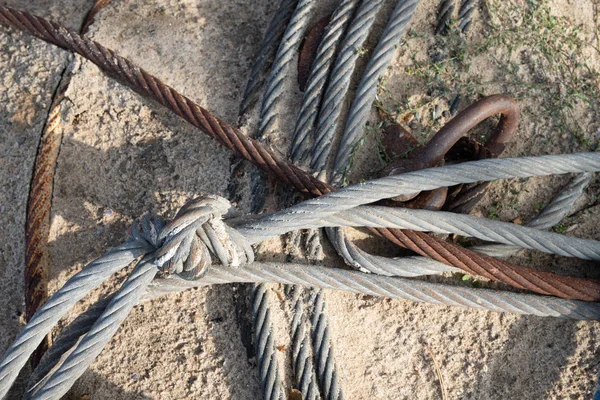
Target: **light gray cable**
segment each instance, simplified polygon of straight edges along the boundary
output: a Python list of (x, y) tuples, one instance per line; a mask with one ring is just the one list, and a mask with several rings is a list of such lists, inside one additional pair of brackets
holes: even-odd
[[(268, 78), (266, 91), (261, 107), (258, 132), (255, 138), (260, 141), (267, 141), (267, 132), (271, 130), (279, 116), (278, 104), (284, 89), (284, 82), (292, 65), (292, 61), (299, 48), (317, 0), (299, 0), (278, 48), (276, 56)], [(266, 184), (267, 178), (263, 171), (255, 167), (251, 173), (251, 189), (252, 193), (251, 204), (251, 212), (258, 213), (263, 209), (268, 192)]]
[[(426, 257), (415, 256), (398, 258), (382, 257), (370, 254), (357, 247), (345, 237), (328, 232), (329, 237), (336, 239), (331, 242), (343, 259), (354, 268), (382, 275), (412, 277), (459, 270), (437, 261)], [(576, 175), (567, 186), (558, 193), (542, 212), (528, 223), (528, 227), (539, 229), (547, 229), (559, 223), (569, 212), (575, 202), (581, 195), (591, 179), (590, 173)], [(487, 244), (479, 246), (470, 247), (470, 250), (480, 252), (498, 258), (505, 258), (519, 251), (522, 247), (497, 244)], [(326, 228), (326, 231), (340, 231), (336, 228)]]
[(590, 320), (597, 320), (600, 316), (600, 303), (563, 299), (554, 297), (450, 285), (396, 277), (390, 277), (332, 268), (286, 263), (263, 263), (255, 262), (242, 268), (233, 269), (216, 266), (198, 281), (186, 281), (175, 276), (157, 279), (150, 285), (146, 298), (152, 298), (193, 287), (236, 282), (252, 282), (294, 284), (310, 287), (337, 290), (393, 298), (398, 298), (443, 305), (449, 305), (501, 312), (508, 312), (520, 314)]
[(59, 334), (52, 342), (52, 346), (44, 354), (39, 364), (28, 379), (27, 391), (24, 396), (24, 400), (29, 400), (38, 390), (42, 382), (47, 380), (51, 376), (51, 372), (61, 363), (64, 355), (70, 353), (83, 335), (87, 334), (96, 321), (102, 314), (115, 295), (112, 295), (98, 301), (81, 314), (63, 330)]
[(262, 384), (263, 398), (269, 400), (280, 400), (283, 396), (281, 380), (279, 373), (279, 362), (277, 358), (277, 352), (274, 341), (274, 336), (270, 314), (271, 310), (266, 304), (269, 302), (268, 289), (265, 284), (258, 284), (254, 287), (252, 299), (253, 322), (256, 341), (255, 345), (258, 363), (259, 375)]
[[(488, 289), (480, 289), (419, 281), (393, 277), (393, 278), (338, 269), (297, 264), (265, 263), (254, 263), (241, 268), (234, 268), (215, 266), (203, 277), (196, 281), (185, 280), (175, 276), (155, 279), (147, 289), (144, 300), (148, 300), (161, 296), (195, 287), (236, 282), (253, 282), (295, 284), (317, 288), (323, 288), (395, 298), (408, 299), (413, 301), (473, 308), (493, 311), (586, 320), (598, 320), (600, 316), (600, 303), (584, 302), (537, 295), (506, 292)], [(88, 318), (78, 321), (81, 325), (75, 330), (82, 336), (88, 331), (102, 312), (102, 307), (98, 306), (100, 312), (88, 313)], [(60, 359), (60, 352), (52, 352), (53, 357)], [(76, 343), (79, 338), (71, 338), (69, 343)], [(73, 332), (74, 328), (70, 326), (64, 331)], [(56, 365), (58, 359), (51, 362)], [(266, 313), (262, 319), (267, 317)]]
[(364, 0), (360, 6), (352, 22), (341, 49), (337, 57), (333, 68), (331, 72), (318, 117), (315, 139), (312, 152), (311, 169), (317, 171), (324, 171), (332, 145), (332, 140), (340, 118), (346, 93), (349, 87), (357, 59), (361, 56), (362, 47), (367, 38), (376, 15), (382, 3), (382, 0)]
[[(28, 355), (67, 309), (110, 274), (151, 248), (158, 246), (158, 238), (164, 238), (165, 242), (158, 251), (157, 262), (161, 267), (183, 265), (180, 272), (187, 273), (185, 266), (205, 265), (198, 257), (203, 245), (227, 265), (242, 265), (253, 262), (248, 245), (264, 234), (262, 229), (252, 230), (247, 227), (237, 231), (224, 225), (219, 216), (229, 213), (230, 206), (223, 198), (213, 197), (195, 199), (182, 208), (176, 219), (163, 228), (160, 219), (143, 218), (139, 227), (131, 230), (136, 240), (119, 247), (89, 265), (80, 273), (69, 280), (63, 289), (59, 290), (24, 329), (7, 353), (1, 364), (3, 390), (5, 394)], [(516, 159), (486, 160), (426, 170), (399, 176), (385, 178), (345, 188), (321, 198), (300, 203), (283, 213), (275, 214), (256, 221), (250, 225), (261, 226), (265, 220), (271, 224), (283, 215), (279, 224), (290, 228), (290, 221), (300, 217), (305, 224), (322, 221), (342, 210), (387, 196), (395, 196), (404, 192), (432, 189), (444, 179), (457, 183), (507, 177), (596, 170), (600, 169), (600, 153), (581, 153), (564, 156), (545, 156)], [(265, 268), (263, 272), (253, 270), (256, 265), (222, 271), (230, 276), (233, 270), (239, 276), (231, 281), (240, 281), (240, 274), (260, 282), (274, 281), (289, 284), (297, 284), (354, 291), (440, 303), (458, 304), (527, 313), (572, 316), (574, 302), (559, 302), (561, 311), (557, 313), (555, 299), (542, 296), (527, 297), (534, 302), (522, 304), (505, 303), (506, 294), (500, 294), (502, 303), (488, 303), (491, 298), (472, 293), (462, 296), (459, 301), (452, 290), (433, 293), (434, 289), (416, 281), (370, 275), (346, 271), (328, 271), (324, 276), (322, 268), (304, 266), (283, 271)], [(198, 235), (201, 243), (186, 239), (191, 234)], [(270, 235), (279, 230), (278, 225), (274, 224)], [(390, 288), (390, 281), (402, 288)], [(302, 269), (314, 269), (312, 274)], [(296, 278), (290, 278), (290, 274), (298, 274)], [(477, 305), (470, 303), (479, 298)]]
[(385, 29), (375, 49), (357, 89), (346, 122), (335, 160), (333, 171), (334, 175), (333, 182), (339, 182), (347, 169), (351, 155), (355, 148), (358, 141), (363, 137), (364, 127), (369, 115), (371, 107), (377, 96), (379, 81), (384, 75), (394, 56), (396, 49), (402, 38), (419, 2), (418, 0), (399, 0), (392, 13)]
[[(592, 176), (588, 172), (574, 177), (566, 187), (562, 189), (542, 211), (542, 212), (530, 221), (526, 226), (541, 230), (549, 229), (554, 226), (560, 223), (563, 219), (571, 210), (574, 204), (579, 198), (591, 180)], [(485, 244), (487, 245), (474, 246), (470, 249), (498, 258), (506, 258), (521, 250), (521, 247), (515, 246), (495, 244)]]
[[(311, 146), (311, 137), (321, 101), (324, 88), (328, 78), (338, 47), (358, 4), (358, 0), (343, 0), (333, 14), (318, 48), (316, 57), (311, 67), (306, 89), (296, 124), (291, 149), (291, 159), (296, 164), (306, 164)], [(317, 384), (314, 363), (309, 350), (312, 346), (312, 342), (306, 332), (304, 324), (305, 314), (302, 299), (297, 297), (294, 308), (294, 321), (292, 325), (292, 356), (296, 378), (299, 384), (299, 389), (304, 398), (320, 398), (319, 388)], [(319, 232), (311, 228), (306, 238), (307, 250), (307, 258), (312, 259), (317, 258), (322, 250)], [(332, 347), (328, 340), (328, 349), (327, 358), (330, 368), (326, 369), (328, 374), (335, 372)], [(327, 325), (327, 320), (322, 309), (317, 310), (313, 309), (313, 313), (317, 312), (322, 325)], [(324, 398), (331, 398), (329, 387), (322, 385)], [(332, 380), (331, 376), (323, 376), (321, 371), (320, 382)], [(321, 357), (320, 348), (312, 349), (316, 358)], [(323, 337), (316, 337), (321, 341)]]
[(80, 376), (86, 371), (89, 366), (101, 352), (104, 347), (117, 331), (123, 321), (128, 315), (131, 310), (139, 301), (158, 271), (154, 261), (154, 255), (147, 255), (136, 266), (120, 289), (111, 300), (107, 307), (88, 332), (72, 352), (47, 381), (43, 382), (38, 391), (32, 396), (32, 400), (60, 400)]
[(342, 230), (337, 228), (325, 228), (332, 244), (340, 256), (352, 267), (363, 272), (368, 272), (380, 275), (393, 276), (412, 277), (436, 274), (451, 271), (460, 271), (459, 269), (452, 267), (430, 258), (414, 256), (397, 258), (382, 257), (370, 254), (357, 247), (344, 235)]
[(552, 155), (529, 157), (498, 159), (488, 159), (428, 169), (382, 178), (343, 188), (337, 191), (300, 203), (280, 212), (268, 215), (258, 221), (254, 221), (250, 226), (239, 226), (237, 230), (252, 243), (259, 242), (273, 236), (292, 230), (321, 225), (315, 223), (339, 212), (351, 209), (363, 204), (372, 203), (386, 198), (465, 183), (469, 183), (517, 177), (521, 178), (568, 173), (591, 172), (600, 170), (600, 153), (577, 153), (566, 155)]
[(294, 131), (291, 149), (291, 159), (294, 164), (301, 165), (307, 161), (312, 143), (312, 134), (327, 80), (341, 40), (356, 9), (359, 0), (343, 0), (334, 12), (329, 23), (326, 28), (324, 36), (318, 48), (316, 56), (311, 68)]
[(268, 130), (271, 130), (279, 114), (278, 107), (279, 100), (284, 90), (284, 81), (288, 74), (292, 61), (298, 51), (301, 42), (307, 29), (310, 18), (313, 12), (317, 0), (300, 0), (297, 5), (281, 41), (268, 79), (266, 92), (263, 102), (260, 114), (260, 123), (257, 137), (260, 138), (264, 137)]
[(4, 398), (21, 369), (29, 357), (52, 328), (69, 309), (93, 289), (99, 285), (114, 273), (124, 268), (140, 256), (153, 250), (146, 240), (136, 238), (112, 249), (104, 255), (88, 264), (78, 273), (69, 279), (36, 313), (29, 322), (21, 331), (4, 355), (0, 364), (0, 398)]
[[(266, 92), (261, 109), (257, 139), (262, 140), (270, 130), (272, 130), (279, 116), (278, 106), (280, 98), (283, 93), (285, 80), (289, 75), (289, 70), (298, 51), (314, 9), (317, 0), (300, 0), (296, 7), (280, 43), (267, 84)], [(282, 394), (282, 387), (277, 356), (277, 350), (273, 343), (271, 322), (268, 316), (270, 312), (265, 296), (265, 289), (262, 284), (254, 288), (253, 305), (253, 319), (255, 326), (255, 335), (257, 343), (257, 358), (259, 362), (259, 370), (265, 399), (279, 399)], [(253, 187), (252, 206), (252, 212), (259, 212), (263, 207), (267, 191), (264, 187), (266, 178), (263, 173), (255, 169), (252, 174)]]
[(256, 101), (259, 95), (259, 91), (263, 84), (265, 79), (264, 71), (268, 66), (277, 49), (279, 41), (283, 34), (293, 12), (299, 0), (282, 0), (267, 28), (266, 32), (258, 52), (254, 61), (241, 104), (239, 113), (240, 117), (246, 114), (250, 108)]
[(325, 399), (340, 400), (344, 398), (343, 393), (338, 383), (337, 370), (332, 342), (329, 332), (329, 324), (325, 308), (325, 303), (322, 291), (320, 290), (313, 294), (314, 298), (314, 308), (312, 316), (312, 333), (313, 347), (315, 350), (316, 363), (320, 385), (322, 388)]
[(322, 218), (315, 227), (338, 227), (343, 226), (391, 228), (447, 234), (456, 234), (468, 237), (474, 237), (482, 240), (512, 245), (567, 257), (575, 257), (588, 260), (600, 260), (600, 242), (595, 240), (572, 237), (506, 222), (468, 215), (448, 212), (415, 209), (393, 208), (378, 206), (361, 206)]
[(296, 378), (298, 389), (302, 394), (304, 400), (318, 400), (321, 398), (318, 386), (316, 373), (312, 357), (312, 342), (306, 328), (307, 320), (305, 302), (306, 300), (303, 295), (303, 289), (295, 285), (293, 289), (294, 307), (294, 311), (292, 325), (292, 355), (294, 374)]

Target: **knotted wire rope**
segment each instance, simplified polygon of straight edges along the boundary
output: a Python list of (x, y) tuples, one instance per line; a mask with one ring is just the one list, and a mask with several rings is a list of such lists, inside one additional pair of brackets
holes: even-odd
[[(27, 13), (0, 6), (0, 22), (33, 34), (51, 43), (73, 51), (92, 61), (110, 76), (117, 77), (140, 93), (154, 99), (235, 152), (239, 156), (251, 161), (284, 182), (293, 186), (300, 191), (318, 195), (331, 192), (333, 188), (303, 171), (299, 168), (282, 160), (271, 151), (243, 134), (223, 121), (134, 64), (99, 44), (81, 37), (76, 33), (58, 25)], [(463, 248), (419, 232), (384, 229), (376, 229), (375, 232), (398, 245), (409, 249), (421, 255), (464, 269), (489, 271), (497, 268), (492, 258), (474, 253)], [(514, 279), (501, 275), (500, 279), (512, 284)], [(513, 270), (518, 267), (513, 265), (506, 265)]]
[[(222, 198), (208, 197), (195, 200), (184, 206), (176, 218), (165, 226), (159, 218), (143, 218), (138, 228), (132, 229), (133, 239), (90, 264), (72, 278), (43, 306), (19, 335), (0, 364), (0, 396), (4, 396), (29, 355), (47, 332), (70, 307), (90, 290), (142, 253), (157, 253), (142, 260), (89, 332), (66, 359), (41, 386), (32, 398), (60, 398), (91, 362), (114, 333), (131, 308), (142, 298), (143, 292), (157, 272), (156, 266), (166, 272), (175, 272), (186, 278), (203, 279), (208, 271), (206, 257), (216, 256), (226, 268), (223, 274), (240, 273), (252, 276), (252, 280), (259, 282), (263, 279), (295, 283), (300, 279), (309, 286), (319, 286), (393, 297), (406, 297), (418, 301), (425, 298), (436, 303), (445, 302), (460, 304), (455, 294), (442, 294), (426, 287), (413, 288), (426, 283), (398, 278), (384, 277), (372, 274), (307, 266), (264, 268), (259, 264), (253, 272), (251, 265), (253, 260), (248, 246), (263, 235), (244, 226), (233, 229), (220, 222), (220, 216), (228, 214), (230, 205)], [(344, 198), (354, 187), (339, 190), (342, 196), (326, 195), (322, 211), (313, 211), (312, 219), (321, 222), (330, 211), (333, 198)], [(580, 158), (581, 154), (566, 156), (529, 157), (524, 166), (534, 161), (564, 160), (569, 157)], [(570, 313), (581, 308), (581, 303), (561, 300), (562, 310)], [(281, 215), (294, 215), (314, 199), (299, 204), (285, 211)], [(534, 296), (534, 307), (526, 309), (535, 313), (538, 306), (544, 308), (545, 297)], [(476, 305), (498, 309), (494, 302), (486, 300), (476, 296)], [(280, 219), (281, 228), (272, 232), (275, 236), (279, 230), (294, 229), (289, 219)], [(585, 154), (599, 163), (595, 168), (590, 168), (588, 163), (583, 163), (585, 169), (600, 170), (600, 154)], [(272, 215), (252, 222), (252, 226), (260, 225), (262, 221), (275, 221)], [(476, 168), (485, 161), (465, 163)], [(549, 307), (557, 313), (556, 299), (548, 298), (555, 303)], [(581, 169), (580, 163), (573, 162), (570, 169)], [(311, 213), (306, 213), (305, 220), (310, 221)], [(506, 159), (505, 165), (518, 159)], [(473, 300), (473, 291), (465, 299)], [(437, 170), (450, 169), (452, 166), (436, 168)], [(589, 315), (589, 310), (576, 315)], [(591, 303), (592, 311), (597, 303)], [(518, 309), (513, 300), (513, 309)], [(268, 372), (268, 366), (261, 369)], [(224, 281), (232, 281), (231, 276)]]

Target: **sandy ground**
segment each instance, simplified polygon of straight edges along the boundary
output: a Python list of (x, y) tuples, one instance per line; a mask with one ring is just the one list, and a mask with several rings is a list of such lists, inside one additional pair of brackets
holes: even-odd
[[(442, 399), (442, 386), (450, 399), (489, 399), (590, 398), (600, 366), (599, 324), (484, 312), (326, 292), (342, 387), (348, 399)], [(91, 63), (77, 59), (74, 76), (66, 94), (61, 124), (65, 132), (55, 180), (50, 245), (52, 291), (94, 257), (123, 240), (131, 220), (149, 210), (169, 217), (189, 198), (199, 193), (225, 194), (230, 173), (231, 153), (177, 117), (102, 75)], [(253, 399), (261, 397), (255, 358), (247, 358), (235, 312), (233, 288), (226, 285), (187, 291), (138, 306), (87, 373), (77, 382), (68, 399), (169, 399), (174, 398)], [(273, 0), (215, 2), (208, 0), (115, 0), (98, 16), (89, 36), (122, 54), (228, 121), (235, 122), (246, 77), (265, 28), (277, 5)], [(0, 26), (0, 290), (2, 294), (0, 350), (4, 352), (22, 325), (25, 213), (29, 179), (40, 134), (61, 71), (71, 59), (67, 53), (29, 37)], [(532, 216), (536, 202), (546, 202), (567, 178), (549, 178), (496, 184), (477, 210), (483, 215), (494, 201), (518, 198), (522, 211), (502, 210), (501, 219)], [(92, 1), (44, 1), (10, 0), (1, 3), (27, 9), (76, 29)], [(525, 119), (508, 155), (583, 150), (562, 139), (548, 149), (535, 146), (536, 121)], [(399, 50), (388, 84), (391, 91), (424, 90), (399, 68), (410, 61), (406, 49)], [(553, 2), (555, 12), (573, 17), (575, 22), (594, 26), (587, 0)], [(277, 301), (274, 305), (278, 345), (289, 349), (289, 303)], [(437, 1), (425, 0), (419, 5), (413, 27), (431, 32)], [(573, 234), (600, 239), (593, 217), (572, 217)], [(122, 274), (77, 306), (67, 321), (100, 296), (112, 291), (123, 278)], [(375, 164), (373, 152), (363, 151), (354, 177), (367, 177)], [(561, 270), (560, 261), (535, 254), (520, 257), (525, 262), (552, 265)], [(288, 144), (284, 136), (275, 135), (271, 144), (283, 152)], [(596, 121), (585, 120), (583, 110), (581, 120), (592, 135), (599, 130)], [(247, 183), (242, 186), (241, 209), (248, 205)], [(580, 264), (579, 273), (597, 276), (587, 264)], [(597, 178), (586, 194), (588, 201), (598, 190)], [(290, 91), (290, 107), (297, 103), (298, 92)], [(17, 399), (23, 386), (19, 383), (10, 396)], [(483, 64), (473, 73), (485, 73)], [(285, 349), (280, 358), (288, 362)], [(325, 12), (330, 3), (320, 6)]]

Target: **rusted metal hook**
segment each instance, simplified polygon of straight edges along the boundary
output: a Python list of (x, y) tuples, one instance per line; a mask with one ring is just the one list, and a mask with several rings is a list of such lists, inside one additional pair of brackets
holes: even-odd
[[(398, 153), (400, 148), (407, 152), (414, 148), (408, 158), (397, 159), (384, 169), (384, 175), (393, 175), (433, 167), (443, 162), (446, 156), (461, 139), (473, 128), (486, 119), (497, 114), (501, 114), (500, 120), (484, 146), (465, 139), (460, 143), (461, 147), (471, 147), (471, 159), (478, 159), (497, 156), (502, 153), (506, 145), (511, 139), (518, 126), (519, 110), (517, 103), (513, 98), (503, 95), (491, 95), (474, 103), (461, 112), (438, 131), (426, 146), (418, 147), (418, 143), (407, 130), (395, 124), (386, 129), (386, 140), (398, 140), (397, 144), (390, 146)], [(416, 199), (414, 204), (406, 203), (402, 205), (410, 208), (423, 207), (431, 209), (440, 209), (443, 202), (442, 191), (438, 189), (438, 193), (426, 192), (424, 198)], [(465, 192), (461, 188), (453, 191), (453, 202), (463, 199)], [(396, 198), (393, 200), (406, 202), (415, 198), (418, 194)], [(482, 188), (471, 194), (475, 196), (482, 192)], [(456, 154), (460, 153), (457, 149)]]

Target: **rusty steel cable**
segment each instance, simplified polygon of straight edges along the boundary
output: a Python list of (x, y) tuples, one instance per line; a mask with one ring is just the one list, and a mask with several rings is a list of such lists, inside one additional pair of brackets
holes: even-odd
[[(54, 177), (56, 164), (62, 140), (62, 130), (60, 123), (62, 109), (61, 105), (72, 75), (73, 60), (70, 60), (68, 66), (62, 71), (60, 79), (52, 99), (51, 106), (43, 128), (34, 164), (27, 205), (25, 228), (25, 271), (24, 275), (25, 295), (25, 318), (27, 322), (47, 299), (47, 278), (46, 273), (48, 262), (48, 250), (47, 245), (50, 227), (50, 219)], [(84, 19), (80, 30), (84, 35), (93, 23), (98, 12), (110, 3), (110, 0), (97, 0)], [(46, 339), (33, 355), (31, 360), (32, 368), (36, 367), (48, 344)]]
[[(0, 6), (0, 22), (30, 33), (53, 44), (74, 51), (93, 62), (110, 75), (126, 82), (139, 92), (156, 100), (244, 158), (253, 162), (286, 183), (303, 192), (308, 192), (317, 196), (332, 192), (331, 187), (306, 173), (299, 168), (282, 161), (272, 152), (251, 139), (247, 138), (237, 130), (193, 102), (142, 69), (97, 43), (83, 38), (76, 33), (63, 27), (27, 13)], [(482, 272), (502, 282), (545, 291), (552, 294), (567, 296), (575, 289), (569, 286), (569, 277), (562, 277), (556, 282), (543, 281), (538, 273), (517, 265), (499, 261), (487, 256), (477, 254), (464, 248), (429, 236), (425, 233), (390, 229), (376, 229), (376, 233), (403, 247), (409, 248), (419, 254), (465, 270), (474, 273)], [(499, 263), (503, 268), (498, 270)]]
[(472, 24), (473, 13), (474, 13), (477, 4), (477, 0), (462, 0), (458, 15), (459, 21), (459, 27), (463, 33), (466, 33)]

